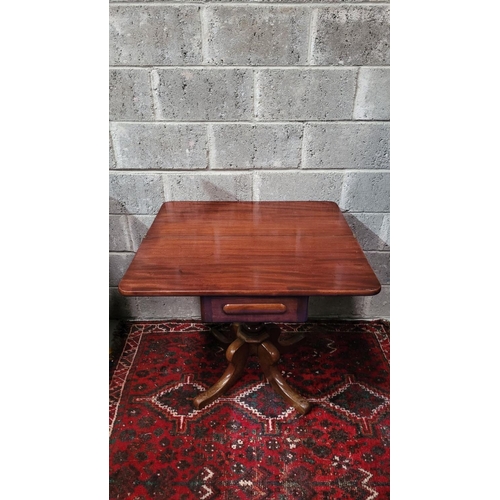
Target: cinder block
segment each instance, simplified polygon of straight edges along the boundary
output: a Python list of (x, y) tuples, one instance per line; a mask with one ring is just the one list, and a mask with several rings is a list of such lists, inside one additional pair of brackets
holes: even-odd
[(326, 319), (330, 318), (349, 319), (389, 319), (390, 315), (390, 286), (382, 286), (379, 294), (372, 296), (337, 296), (339, 297), (318, 296), (310, 297), (309, 304), (309, 318), (314, 319)]
[(201, 319), (201, 314), (200, 301), (199, 297), (138, 297), (137, 300), (139, 307), (139, 316), (137, 319), (143, 320), (178, 319)]
[(346, 172), (343, 179), (342, 192), (340, 207), (344, 210), (355, 212), (388, 212), (390, 208), (390, 181), (389, 172), (385, 171), (379, 172)]
[(126, 253), (123, 252), (119, 253), (109, 253), (109, 285), (114, 287), (118, 285), (124, 274), (128, 268), (135, 254), (133, 253)]
[(304, 168), (368, 169), (388, 169), (390, 145), (389, 123), (352, 122), (354, 123), (312, 123), (306, 124), (304, 133), (305, 163)]
[(312, 64), (325, 65), (344, 65), (348, 66), (367, 65), (388, 65), (390, 61), (389, 56), (389, 8), (385, 6), (365, 5), (363, 6), (338, 6), (325, 8), (321, 7), (317, 9), (317, 18), (312, 35)]
[(132, 120), (145, 121), (154, 119), (154, 114), (149, 73), (147, 70), (139, 69), (111, 69), (109, 77), (110, 94), (109, 99), (109, 116), (110, 120)]
[(329, 69), (269, 69), (257, 71), (256, 82), (257, 118), (261, 120), (339, 120), (351, 118), (354, 100), (356, 69), (350, 68), (333, 68)]
[(110, 319), (150, 320), (189, 319), (199, 320), (201, 318), (200, 301), (199, 297), (133, 297), (121, 295), (116, 287), (110, 287)]
[(193, 69), (165, 68), (152, 71), (153, 89), (156, 95), (159, 120), (240, 120), (251, 119), (253, 112), (253, 81), (252, 70), (244, 69), (212, 68)]
[(316, 172), (293, 171), (289, 172), (254, 172), (254, 201), (333, 201), (338, 203), (340, 198), (342, 181), (342, 173), (336, 172)]
[(374, 296), (365, 297), (364, 319), (390, 319), (390, 286), (386, 286), (382, 285), (380, 293)]
[(353, 115), (353, 119), (368, 120), (390, 120), (390, 68), (359, 68), (358, 84)]
[(110, 204), (110, 214), (156, 214), (164, 201), (163, 182), (163, 177), (159, 174), (146, 174), (110, 173), (110, 184), (109, 188)]
[(366, 257), (382, 285), (390, 285), (390, 252), (371, 252), (365, 252)]
[(110, 319), (138, 319), (140, 315), (139, 305), (136, 297), (126, 297), (120, 294), (116, 287), (109, 287), (109, 311)]
[(388, 220), (389, 214), (379, 213), (358, 213), (354, 214), (348, 213), (344, 213), (346, 220), (363, 250), (367, 251), (374, 250), (389, 250), (388, 231)]
[(214, 143), (214, 164), (211, 168), (222, 169), (298, 168), (301, 161), (302, 135), (302, 124), (211, 124)]
[(252, 173), (237, 173), (239, 174), (225, 173), (187, 174), (183, 174), (165, 174), (165, 190), (167, 194), (168, 201), (252, 201)]
[(137, 5), (133, 6), (111, 6), (109, 15), (110, 27), (109, 35), (110, 45), (110, 65), (169, 65), (198, 64), (202, 63), (201, 38), (201, 20), (198, 6), (180, 6)]
[(109, 251), (134, 251), (129, 229), (129, 222), (126, 215), (109, 215)]
[(131, 242), (132, 242), (132, 250), (137, 251), (142, 241), (146, 235), (153, 222), (155, 218), (155, 215), (129, 215), (128, 218)]
[(308, 55), (308, 38), (310, 10), (302, 7), (271, 7), (263, 5), (255, 6), (215, 6), (211, 5), (205, 12), (207, 27), (207, 62), (211, 64), (272, 65), (283, 65), (306, 64)]
[(110, 215), (109, 218), (110, 223), (109, 228), (109, 251), (123, 252), (127, 251), (134, 252), (138, 249), (140, 244), (147, 233), (156, 215)]
[(208, 150), (206, 125), (151, 123), (145, 124), (133, 123), (135, 124), (115, 123), (111, 125), (114, 149), (118, 168), (123, 169), (206, 169), (208, 165)]
[(365, 302), (364, 297), (356, 296), (312, 296), (309, 298), (308, 315), (309, 319), (319, 319), (338, 318), (347, 319), (364, 317), (364, 308)]

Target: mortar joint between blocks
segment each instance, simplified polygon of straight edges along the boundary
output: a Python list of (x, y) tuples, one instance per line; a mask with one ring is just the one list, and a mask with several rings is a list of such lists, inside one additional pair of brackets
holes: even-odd
[(253, 115), (252, 122), (256, 122), (257, 121), (258, 113), (258, 86), (259, 88), (258, 81), (258, 70), (254, 69), (253, 72)]
[(355, 82), (355, 88), (354, 95), (352, 103), (352, 107), (351, 118), (352, 121), (356, 121), (356, 119), (354, 116), (354, 112), (356, 108), (356, 103), (358, 92), (359, 84), (360, 68), (358, 68), (356, 73)]
[(308, 46), (307, 65), (313, 65), (314, 41), (315, 35), (317, 31), (318, 8), (312, 8), (310, 13), (310, 17), (308, 39)]
[(201, 38), (201, 42), (202, 60), (204, 64), (209, 64), (208, 45), (208, 36), (209, 30), (206, 11), (207, 7), (204, 3), (200, 8), (200, 18)]
[(159, 84), (159, 77), (158, 72), (153, 67), (149, 73), (150, 90), (151, 92), (153, 111), (156, 122), (162, 120), (161, 105), (159, 100), (158, 93), (156, 88)]
[(213, 170), (216, 164), (215, 157), (215, 139), (213, 129), (213, 123), (207, 123), (206, 128), (207, 138), (208, 160), (208, 170)]
[(301, 150), (301, 156), (300, 163), (298, 167), (300, 170), (305, 168), (306, 158), (306, 148), (307, 144), (305, 139), (306, 131), (306, 123), (302, 123), (302, 129)]

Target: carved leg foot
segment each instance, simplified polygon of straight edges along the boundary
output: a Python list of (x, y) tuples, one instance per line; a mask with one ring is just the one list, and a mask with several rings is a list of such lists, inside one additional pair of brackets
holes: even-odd
[(269, 341), (264, 341), (258, 348), (258, 356), (261, 367), (267, 379), (274, 389), (286, 402), (294, 407), (300, 414), (304, 415), (310, 411), (311, 407), (310, 403), (288, 385), (275, 365), (280, 358), (280, 354), (278, 348)]
[(226, 357), (229, 362), (229, 364), (221, 378), (211, 387), (206, 391), (198, 395), (194, 400), (194, 405), (197, 410), (203, 408), (227, 392), (243, 375), (249, 353), (250, 344), (247, 344), (244, 340), (237, 338), (228, 348), (226, 352)]

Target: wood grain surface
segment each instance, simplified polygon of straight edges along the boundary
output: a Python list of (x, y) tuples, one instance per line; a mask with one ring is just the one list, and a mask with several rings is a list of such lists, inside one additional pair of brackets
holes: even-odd
[(119, 285), (119, 291), (125, 296), (173, 296), (192, 295), (211, 296), (228, 295), (251, 296), (374, 295), (380, 291), (380, 284), (337, 205), (331, 202), (166, 202), (161, 207), (153, 223)]

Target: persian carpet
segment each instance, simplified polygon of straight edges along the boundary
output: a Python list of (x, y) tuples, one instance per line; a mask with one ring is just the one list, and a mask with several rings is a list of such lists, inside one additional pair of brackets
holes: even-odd
[(245, 374), (227, 394), (201, 410), (195, 410), (191, 403), (194, 397), (217, 381), (227, 365), (225, 354), (226, 346), (212, 335), (210, 328), (229, 329), (226, 324), (172, 322), (130, 322), (123, 325), (124, 347), (111, 370), (110, 390), (110, 499), (146, 500), (151, 499), (198, 500), (221, 499), (324, 499), (367, 500), (389, 498), (389, 325), (385, 322), (309, 322), (301, 324), (280, 324), (284, 335), (304, 331), (305, 339), (296, 345), (296, 351), (282, 355), (279, 364), (288, 383), (312, 403), (312, 411), (303, 417), (285, 404), (266, 381), (255, 357), (250, 357)]

